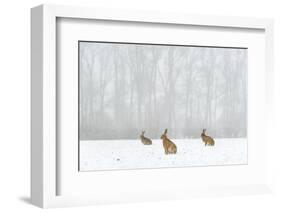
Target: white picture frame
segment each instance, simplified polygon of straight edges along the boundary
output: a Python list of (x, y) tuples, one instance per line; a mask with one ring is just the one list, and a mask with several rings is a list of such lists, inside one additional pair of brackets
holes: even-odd
[[(69, 206), (97, 204), (101, 203), (134, 202), (149, 200), (177, 199), (198, 196), (206, 196), (262, 193), (271, 191), (272, 166), (270, 162), (271, 152), (270, 139), (272, 138), (273, 98), (273, 21), (269, 19), (206, 16), (200, 15), (173, 14), (132, 11), (112, 10), (67, 6), (42, 5), (31, 9), (31, 55), (32, 59), (31, 66), (31, 171), (31, 200), (33, 204), (43, 208)], [(254, 175), (261, 174), (263, 175), (251, 184), (249, 181), (225, 182), (201, 186), (194, 182), (204, 172), (216, 171), (220, 174), (227, 171), (231, 174), (247, 172), (248, 166), (232, 170), (225, 167), (199, 168), (201, 169), (192, 168), (193, 176), (191, 180), (193, 187), (189, 185), (173, 189), (170, 184), (166, 190), (162, 190), (163, 182), (159, 181), (158, 185), (150, 187), (152, 191), (147, 194), (145, 186), (141, 184), (134, 187), (134, 183), (125, 186), (125, 182), (129, 183), (130, 178), (138, 176), (145, 178), (167, 178), (167, 169), (152, 170), (124, 171), (107, 174), (100, 173), (95, 176), (86, 174), (80, 175), (69, 173), (70, 177), (66, 185), (68, 193), (60, 193), (60, 187), (66, 180), (60, 177), (63, 165), (57, 162), (61, 159), (59, 149), (67, 150), (57, 145), (57, 109), (58, 99), (57, 90), (59, 82), (57, 78), (57, 22), (59, 18), (87, 20), (102, 20), (137, 23), (152, 23), (156, 26), (167, 26), (167, 28), (175, 26), (197, 26), (215, 29), (225, 29), (231, 32), (235, 30), (255, 30), (263, 32), (263, 38), (257, 42), (265, 42), (262, 54), (264, 58), (264, 65), (261, 69), (261, 76), (265, 75), (266, 79), (260, 78), (265, 87), (259, 91), (265, 95), (261, 100), (264, 104), (258, 112), (264, 112), (264, 121), (258, 128), (266, 129), (263, 139), (256, 139), (261, 148), (252, 147), (254, 149), (252, 156), (256, 156), (250, 164), (254, 165), (255, 169)], [(94, 178), (100, 181), (95, 194), (91, 195), (82, 190), (77, 194), (70, 192), (79, 190), (73, 186), (83, 181), (88, 182)], [(172, 170), (174, 174), (168, 176), (172, 179), (179, 175), (188, 175), (183, 173), (189, 169), (176, 168)], [(103, 190), (110, 179), (121, 180), (120, 188), (109, 183), (110, 189)], [(253, 161), (258, 158), (260, 153), (261, 157), (258, 163), (263, 165), (259, 168)], [(254, 108), (254, 99), (249, 107)], [(178, 181), (184, 184), (184, 179)], [(72, 155), (68, 153), (63, 155)]]

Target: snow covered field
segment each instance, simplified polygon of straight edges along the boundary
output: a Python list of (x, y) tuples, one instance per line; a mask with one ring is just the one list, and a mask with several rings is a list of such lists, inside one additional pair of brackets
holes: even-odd
[(151, 168), (176, 167), (197, 166), (220, 165), (247, 164), (247, 139), (243, 138), (230, 139), (215, 139), (216, 143), (214, 147), (204, 145), (201, 139), (189, 139), (173, 140), (177, 146), (178, 151), (176, 155), (165, 155), (162, 143), (162, 140), (153, 140), (153, 145), (144, 145), (138, 140), (110, 140), (84, 141), (80, 141), (80, 171), (107, 170), (132, 169)]

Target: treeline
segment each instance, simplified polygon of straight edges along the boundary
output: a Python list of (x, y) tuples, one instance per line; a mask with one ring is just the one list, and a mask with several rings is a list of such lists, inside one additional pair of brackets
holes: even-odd
[(140, 135), (141, 130), (145, 130), (147, 135), (152, 138), (159, 138), (164, 129), (168, 128), (170, 137), (175, 138), (190, 138), (199, 137), (203, 127), (214, 137), (246, 137), (247, 133), (247, 50), (243, 49), (217, 48), (170, 46), (144, 45), (97, 43), (81, 42), (80, 48), (80, 139), (85, 140), (108, 139), (135, 139)]

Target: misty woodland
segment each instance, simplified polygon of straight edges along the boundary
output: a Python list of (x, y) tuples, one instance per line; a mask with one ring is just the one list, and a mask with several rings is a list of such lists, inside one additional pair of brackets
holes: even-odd
[(217, 137), (245, 137), (247, 120), (247, 70), (246, 57), (247, 51), (243, 49), (192, 47), (170, 46), (143, 45), (91, 43), (81, 42), (80, 47), (81, 54), (80, 81), (80, 103), (81, 139), (133, 139), (137, 137), (141, 130), (145, 130), (153, 138), (158, 138), (165, 128), (169, 129), (171, 136), (176, 138), (197, 137), (202, 128), (206, 128)]
[[(114, 144), (127, 142), (133, 144), (134, 139), (143, 145), (152, 145), (160, 140), (165, 154), (176, 154), (186, 148), (179, 149), (179, 144), (185, 140), (200, 139), (200, 145), (213, 146), (226, 138), (238, 141), (235, 146), (241, 142), (241, 138), (246, 139), (247, 135), (247, 48), (224, 48), (189, 46), (137, 44), (90, 42), (79, 42), (79, 120), (80, 141), (84, 141), (85, 149), (90, 150), (89, 146), (98, 146), (91, 144), (100, 142), (104, 144), (109, 143)], [(98, 169), (95, 164), (85, 160), (85, 170)], [(242, 160), (236, 163), (245, 163), (246, 149), (244, 145), (240, 149), (243, 156)], [(99, 169), (115, 169), (111, 162)], [(140, 163), (139, 167), (150, 167), (162, 165), (144, 165)], [(130, 168), (128, 164), (120, 165), (118, 168)], [(104, 145), (103, 150), (115, 148)], [(87, 151), (84, 156), (91, 157), (91, 152)], [(116, 161), (121, 162), (122, 158), (116, 157)], [(193, 165), (198, 165), (194, 160)], [(166, 161), (163, 165), (169, 165)], [(179, 166), (187, 164), (183, 162)], [(134, 167), (138, 167), (135, 162)], [(127, 147), (131, 145), (123, 145)]]

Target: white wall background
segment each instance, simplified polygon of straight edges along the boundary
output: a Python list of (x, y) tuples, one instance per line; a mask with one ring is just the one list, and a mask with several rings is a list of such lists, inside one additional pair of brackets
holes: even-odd
[[(1, 28), (0, 39), (1, 44), (0, 52), (1, 56), (0, 85), (1, 102), (0, 107), (0, 132), (1, 136), (0, 159), (0, 212), (36, 212), (41, 210), (28, 204), (30, 163), (29, 150), (30, 142), (30, 109), (30, 40), (30, 8), (43, 3), (51, 3), (103, 7), (174, 12), (182, 12), (196, 14), (206, 14), (259, 17), (270, 17), (275, 19), (275, 96), (280, 99), (276, 101), (275, 109), (281, 109), (280, 96), (281, 82), (281, 63), (279, 59), (281, 54), (281, 25), (280, 0), (262, 0), (258, 1), (250, 0), (209, 0), (175, 0), (171, 1), (157, 0), (140, 0), (136, 1), (122, 0), (82, 0), (78, 1), (68, 0), (45, 1), (31, 0), (10, 0), (1, 2), (0, 13), (0, 24)], [(71, 212), (81, 211), (86, 212), (156, 212), (217, 212), (266, 212), (280, 212), (281, 186), (281, 177), (280, 154), (280, 137), (276, 137), (276, 141), (272, 141), (275, 150), (274, 157), (276, 170), (275, 175), (275, 195), (270, 195), (207, 199), (196, 199), (184, 201), (178, 201), (138, 204), (128, 204), (66, 209), (47, 210), (47, 211), (58, 212), (64, 211)], [(276, 111), (275, 122), (276, 132), (280, 124), (280, 111)]]

